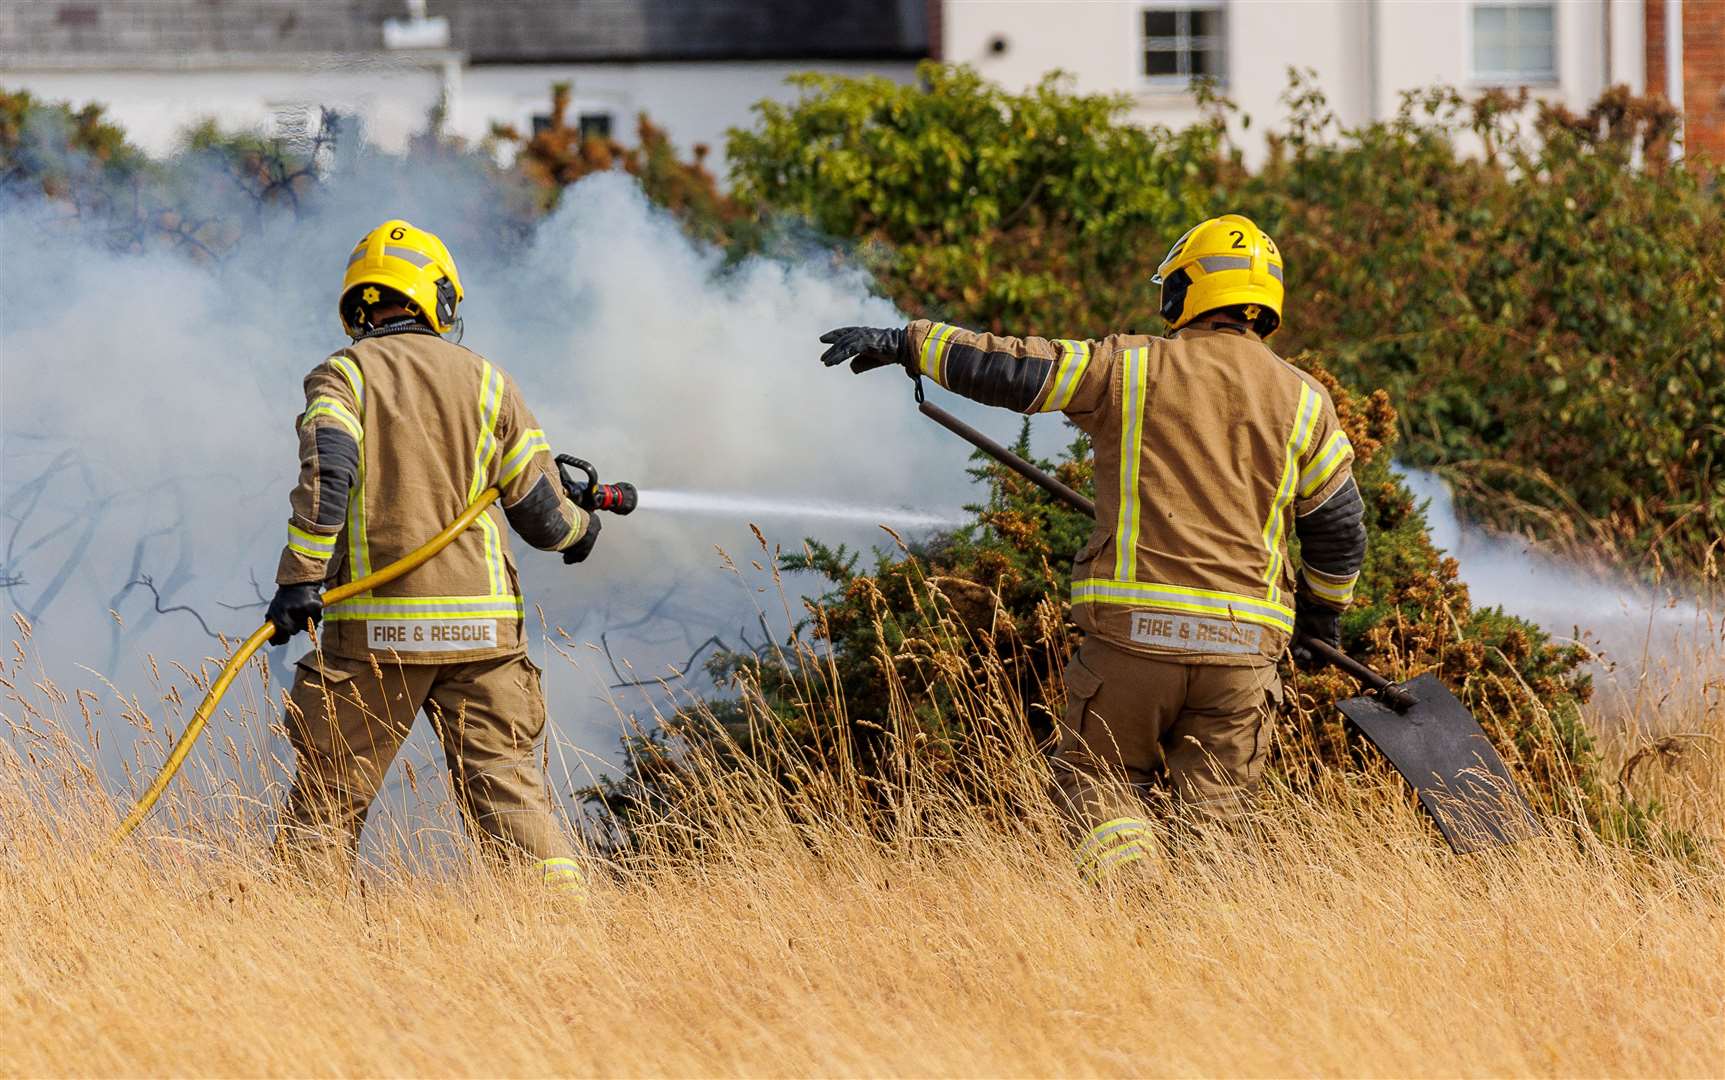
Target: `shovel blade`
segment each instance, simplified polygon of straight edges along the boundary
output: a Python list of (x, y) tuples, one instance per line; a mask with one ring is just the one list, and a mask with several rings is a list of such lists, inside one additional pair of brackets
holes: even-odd
[(1343, 715), (1379, 749), (1416, 792), (1420, 801), (1454, 851), (1462, 854), (1495, 845), (1512, 843), (1543, 832), (1525, 798), (1477, 721), (1454, 695), (1429, 672), (1402, 685), (1417, 701), (1406, 713), (1399, 713), (1370, 697), (1355, 697), (1338, 703)]

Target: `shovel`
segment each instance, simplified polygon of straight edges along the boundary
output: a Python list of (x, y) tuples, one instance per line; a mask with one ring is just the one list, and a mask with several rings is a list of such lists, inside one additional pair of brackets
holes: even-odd
[[(1344, 717), (1385, 756), (1414, 791), (1452, 849), (1459, 854), (1517, 841), (1544, 832), (1484, 730), (1451, 691), (1429, 672), (1405, 683), (1395, 683), (1338, 649), (1312, 641), (1305, 647), (1366, 685), (1367, 694), (1337, 703)], [(919, 400), (920, 412), (1083, 514), (1095, 517), (1094, 502), (931, 402)]]

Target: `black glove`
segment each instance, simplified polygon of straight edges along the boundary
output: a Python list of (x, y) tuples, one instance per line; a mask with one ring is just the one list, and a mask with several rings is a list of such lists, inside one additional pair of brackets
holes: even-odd
[(578, 541), (562, 552), (565, 565), (573, 565), (585, 561), (596, 545), (601, 529), (600, 520), (596, 514), (590, 514), (587, 529)]
[(280, 586), (267, 611), (267, 620), (275, 626), (276, 632), (270, 639), (270, 644), (276, 646), (284, 645), (301, 630), (310, 630), (321, 618), (323, 606), (318, 586), (313, 583)]
[(822, 335), (819, 340), (831, 346), (821, 357), (824, 366), (833, 367), (850, 359), (853, 373), (859, 374), (893, 364), (903, 364), (908, 368), (910, 359), (907, 349), (907, 336), (904, 330), (852, 326), (834, 329)]
[(1291, 655), (1297, 667), (1307, 671), (1317, 670), (1329, 665), (1329, 660), (1307, 646), (1307, 642), (1318, 642), (1340, 649), (1339, 612), (1308, 594), (1300, 594), (1296, 600), (1296, 613), (1290, 648)]

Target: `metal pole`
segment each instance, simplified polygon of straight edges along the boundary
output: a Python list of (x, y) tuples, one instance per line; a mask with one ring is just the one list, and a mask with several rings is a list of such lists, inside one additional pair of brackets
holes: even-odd
[(1022, 458), (1004, 446), (932, 403), (925, 400), (918, 405), (923, 414), (977, 447), (1010, 469), (1039, 486), (1074, 509), (1090, 517), (1095, 518), (1095, 505), (1093, 501)]

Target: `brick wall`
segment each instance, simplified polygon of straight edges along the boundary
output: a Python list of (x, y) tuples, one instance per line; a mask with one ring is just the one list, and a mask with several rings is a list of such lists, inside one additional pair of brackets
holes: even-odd
[[(1689, 151), (1708, 155), (1715, 163), (1725, 162), (1725, 0), (1685, 0), (1683, 5), (1684, 87), (1686, 145)], [(1665, 0), (1646, 0), (1646, 84), (1649, 92), (1664, 95), (1667, 78), (1665, 50)]]

